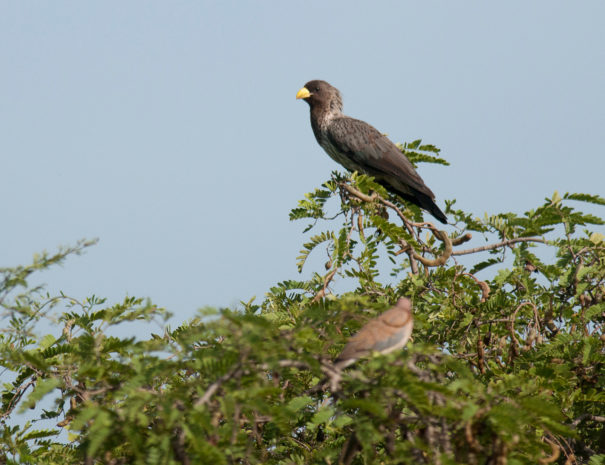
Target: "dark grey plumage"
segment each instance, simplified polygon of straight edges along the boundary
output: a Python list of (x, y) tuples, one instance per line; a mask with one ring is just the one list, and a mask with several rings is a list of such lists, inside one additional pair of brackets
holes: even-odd
[(319, 79), (308, 82), (297, 94), (296, 98), (303, 99), (310, 105), (311, 123), (314, 134), (318, 142), (331, 158), (349, 170), (371, 175), (388, 190), (417, 205), (426, 210), (443, 223), (447, 223), (447, 218), (434, 201), (435, 196), (415, 170), (411, 163), (394, 143), (368, 123), (345, 116), (342, 112), (342, 99), (339, 91), (328, 83)]

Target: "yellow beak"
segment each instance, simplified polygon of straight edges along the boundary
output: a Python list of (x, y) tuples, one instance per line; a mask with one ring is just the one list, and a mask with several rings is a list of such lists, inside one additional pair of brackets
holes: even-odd
[(305, 86), (298, 91), (296, 95), (296, 99), (305, 99), (311, 96), (311, 94), (307, 88)]

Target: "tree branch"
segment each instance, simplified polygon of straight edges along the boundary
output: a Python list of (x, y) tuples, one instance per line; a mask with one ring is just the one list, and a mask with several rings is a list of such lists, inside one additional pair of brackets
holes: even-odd
[(515, 243), (524, 242), (530, 242), (547, 243), (546, 239), (531, 237), (533, 238), (516, 238), (503, 241), (499, 243), (468, 249), (460, 251), (456, 251), (450, 254), (454, 256), (475, 253), (483, 251), (492, 250), (497, 248), (511, 245)]
[(174, 433), (174, 435), (171, 441), (172, 448), (176, 458), (181, 465), (190, 465), (191, 461), (186, 451), (185, 444), (185, 431), (180, 427), (176, 427)]
[(539, 465), (544, 465), (555, 462), (559, 457), (560, 455), (560, 450), (559, 446), (552, 441), (545, 438), (545, 440), (551, 447), (551, 454), (549, 457), (543, 458), (538, 460)]
[(366, 202), (371, 203), (379, 198), (379, 195), (375, 192), (370, 196), (369, 196), (354, 188), (350, 185), (346, 183), (342, 182), (338, 184), (350, 193), (350, 194)]
[(356, 436), (354, 431), (343, 446), (338, 462), (339, 465), (350, 465), (357, 452), (361, 449), (360, 444)]
[(597, 416), (589, 414), (583, 414), (572, 422), (572, 424), (574, 427), (578, 425), (583, 421), (587, 420), (589, 421), (593, 421), (603, 423), (605, 423), (605, 416)]
[(194, 407), (198, 407), (207, 403), (214, 394), (222, 384), (238, 374), (241, 369), (241, 364), (237, 362), (232, 369), (222, 376), (209, 386), (203, 396), (194, 403)]
[(326, 292), (326, 290), (329, 284), (338, 270), (338, 266), (325, 276), (323, 288), (315, 295), (311, 302), (315, 303), (325, 296)]
[(445, 246), (443, 253), (438, 257), (434, 259), (428, 259), (419, 255), (412, 249), (410, 249), (415, 259), (423, 264), (428, 267), (434, 267), (439, 266), (444, 264), (452, 254), (452, 243), (449, 237), (446, 232), (438, 230), (436, 229), (431, 229), (436, 238), (443, 242)]
[(455, 238), (451, 238), (452, 245), (455, 246), (461, 245), (463, 243), (467, 242), (472, 239), (472, 234), (467, 232), (467, 233), (461, 236)]
[(488, 284), (484, 281), (479, 280), (479, 279), (470, 273), (463, 273), (461, 274), (472, 278), (477, 284), (481, 288), (482, 294), (482, 296), (480, 302), (485, 302), (489, 296), (490, 292), (490, 288)]

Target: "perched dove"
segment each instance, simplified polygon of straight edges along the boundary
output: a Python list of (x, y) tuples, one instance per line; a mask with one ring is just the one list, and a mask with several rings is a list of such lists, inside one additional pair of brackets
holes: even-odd
[(400, 298), (395, 306), (365, 324), (358, 333), (351, 338), (335, 362), (336, 367), (343, 368), (353, 363), (358, 359), (374, 351), (386, 354), (404, 347), (411, 335), (413, 327), (412, 305), (408, 298)]

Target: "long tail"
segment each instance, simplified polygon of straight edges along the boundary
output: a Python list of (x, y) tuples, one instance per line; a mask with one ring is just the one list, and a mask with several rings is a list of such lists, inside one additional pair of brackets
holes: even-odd
[(429, 212), (433, 216), (443, 224), (448, 224), (446, 215), (441, 210), (432, 199), (432, 196), (427, 195), (427, 194), (410, 187), (411, 193), (402, 192), (402, 191), (385, 180), (375, 179), (388, 190), (393, 193)]
[(433, 216), (443, 224), (447, 224), (447, 217), (432, 199), (427, 199), (430, 201), (428, 202), (427, 202), (423, 205), (420, 206), (425, 209)]
[(442, 223), (447, 225), (447, 217), (442, 211), (436, 204), (431, 197), (423, 193), (415, 190), (413, 195), (397, 192), (400, 196), (427, 211), (434, 217)]

